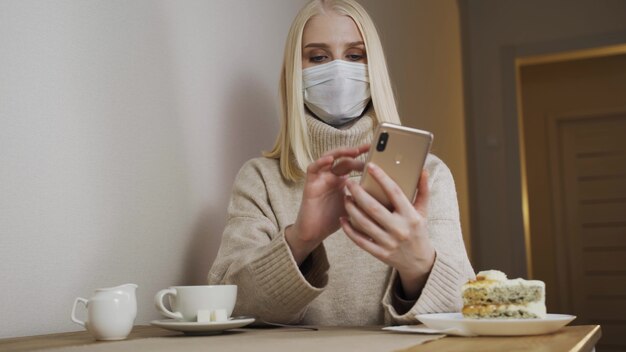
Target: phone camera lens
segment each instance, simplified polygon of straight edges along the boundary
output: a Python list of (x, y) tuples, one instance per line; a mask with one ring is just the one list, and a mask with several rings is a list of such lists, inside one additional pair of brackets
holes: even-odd
[(386, 147), (387, 143), (387, 141), (389, 137), (388, 133), (384, 132), (382, 133), (381, 133), (378, 141), (377, 144), (376, 150), (380, 152), (384, 151)]

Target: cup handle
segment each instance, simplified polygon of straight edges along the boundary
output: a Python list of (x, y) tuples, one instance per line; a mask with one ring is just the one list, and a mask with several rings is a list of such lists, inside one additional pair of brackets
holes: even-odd
[(163, 300), (166, 295), (171, 295), (176, 296), (176, 289), (171, 288), (161, 290), (156, 294), (155, 299), (155, 304), (157, 309), (164, 315), (170, 318), (177, 319), (183, 319), (182, 313), (178, 312), (172, 312), (167, 309), (163, 304)]
[(78, 324), (86, 328), (86, 324), (85, 322), (78, 319), (75, 314), (76, 312), (77, 305), (79, 302), (84, 304), (86, 309), (87, 308), (88, 300), (80, 297), (77, 297), (74, 303), (71, 314), (71, 319), (73, 322)]

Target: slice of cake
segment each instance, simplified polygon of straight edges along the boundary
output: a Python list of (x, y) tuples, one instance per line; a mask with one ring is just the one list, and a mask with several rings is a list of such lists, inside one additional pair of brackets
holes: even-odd
[(470, 318), (542, 318), (546, 318), (545, 293), (545, 283), (538, 280), (525, 280), (520, 278), (509, 280), (503, 272), (495, 270), (478, 272), (476, 280), (471, 280), (462, 286), (462, 295), (464, 306), (462, 310), (463, 317)]

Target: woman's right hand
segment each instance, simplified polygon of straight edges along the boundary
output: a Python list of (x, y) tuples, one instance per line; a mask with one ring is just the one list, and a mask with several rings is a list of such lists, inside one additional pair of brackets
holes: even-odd
[(339, 229), (340, 225), (339, 218), (345, 215), (344, 200), (344, 189), (350, 172), (362, 170), (364, 165), (355, 158), (369, 150), (369, 143), (355, 148), (340, 148), (328, 152), (307, 167), (304, 189), (301, 203), (297, 218), (294, 224), (285, 229), (285, 238), (298, 265), (302, 264), (306, 257), (330, 235)]

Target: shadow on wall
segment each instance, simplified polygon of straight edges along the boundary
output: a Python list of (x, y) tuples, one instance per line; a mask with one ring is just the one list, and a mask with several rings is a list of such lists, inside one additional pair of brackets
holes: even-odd
[(219, 183), (211, 186), (217, 198), (209, 200), (208, 205), (196, 220), (187, 252), (187, 261), (185, 267), (184, 282), (190, 284), (206, 284), (208, 273), (218, 251), (223, 231), (227, 221), (227, 209), (233, 184), (237, 173), (243, 164), (251, 158), (260, 157), (262, 152), (271, 148), (279, 130), (280, 113), (278, 95), (278, 77), (274, 80), (275, 84), (266, 84), (257, 71), (242, 71), (232, 82), (231, 89), (226, 95), (229, 100), (224, 110), (227, 116), (222, 118), (226, 123), (222, 126), (214, 126), (222, 131), (220, 145), (216, 167), (212, 171), (220, 174)]

